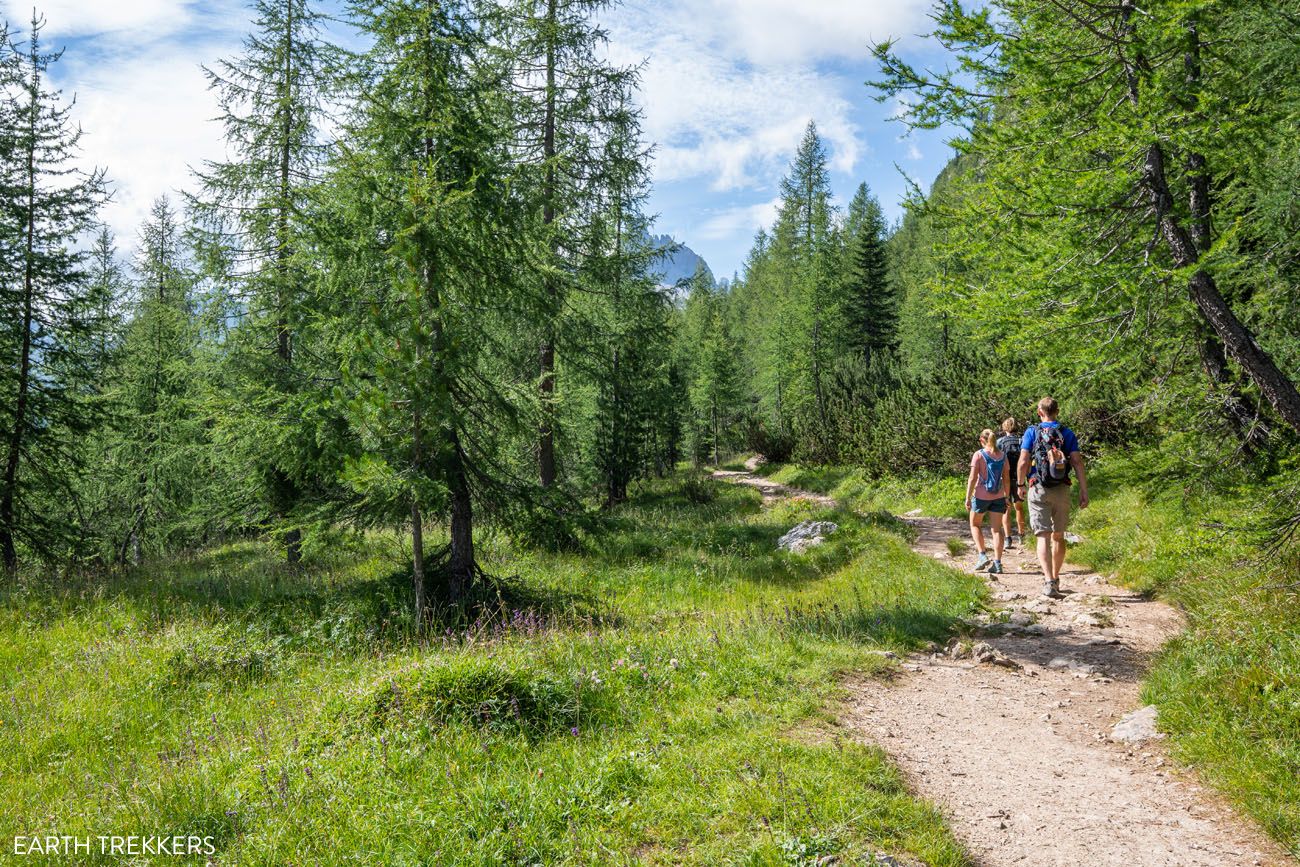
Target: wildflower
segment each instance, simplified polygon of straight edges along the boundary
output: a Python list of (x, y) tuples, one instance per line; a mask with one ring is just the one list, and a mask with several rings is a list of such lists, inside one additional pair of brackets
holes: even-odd
[(573, 726), (570, 731), (571, 735), (575, 737), (579, 736), (579, 729), (577, 726)]
[(679, 668), (679, 661), (675, 658), (671, 658), (669, 661), (669, 666), (675, 670)]

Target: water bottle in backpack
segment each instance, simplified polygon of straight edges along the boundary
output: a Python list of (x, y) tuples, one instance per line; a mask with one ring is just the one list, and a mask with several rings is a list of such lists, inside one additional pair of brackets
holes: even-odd
[(1040, 424), (1037, 427), (1033, 450), (1033, 462), (1037, 480), (1045, 487), (1052, 487), (1064, 484), (1070, 484), (1069, 477), (1070, 466), (1065, 451), (1065, 442), (1060, 426)]

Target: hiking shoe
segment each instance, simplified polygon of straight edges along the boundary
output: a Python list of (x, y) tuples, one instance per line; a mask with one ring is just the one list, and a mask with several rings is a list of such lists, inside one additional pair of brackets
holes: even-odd
[(1055, 583), (1045, 583), (1043, 590), (1043, 595), (1055, 599), (1063, 598), (1063, 594), (1059, 591), (1059, 585)]
[(991, 561), (986, 552), (980, 552), (976, 563), (974, 567), (975, 571), (983, 571), (989, 567)]
[(1005, 549), (1009, 550), (1015, 547), (1015, 536), (1009, 536), (1006, 542)]
[(1004, 572), (1002, 564), (1000, 560), (994, 560), (987, 570), (991, 574), (1001, 574)]

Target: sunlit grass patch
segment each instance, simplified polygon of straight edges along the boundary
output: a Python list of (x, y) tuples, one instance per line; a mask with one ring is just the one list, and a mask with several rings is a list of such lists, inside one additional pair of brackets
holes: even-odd
[[(418, 637), (404, 612), (410, 591), (400, 538), (382, 535), (354, 539), (343, 554), (321, 553), (301, 570), (284, 570), (274, 547), (241, 543), (179, 561), (71, 583), (37, 582), (7, 593), (0, 608), (0, 675), (11, 697), (0, 724), (1, 823), (19, 833), (95, 834), (139, 830), (213, 834), (223, 863), (336, 862), (347, 858), (375, 863), (779, 863), (823, 848), (849, 860), (879, 850), (906, 853), (932, 864), (963, 864), (961, 853), (936, 812), (912, 799), (879, 751), (846, 742), (802, 743), (787, 734), (834, 707), (844, 673), (879, 671), (884, 647), (903, 651), (929, 640), (978, 604), (978, 582), (912, 554), (894, 521), (806, 503), (762, 504), (755, 490), (717, 483), (713, 498), (696, 503), (673, 478), (644, 485), (574, 552), (517, 547), (501, 532), (482, 537), (483, 566), (537, 604), (444, 623)], [(811, 518), (839, 524), (824, 544), (798, 556), (778, 549), (775, 541), (794, 524)]]

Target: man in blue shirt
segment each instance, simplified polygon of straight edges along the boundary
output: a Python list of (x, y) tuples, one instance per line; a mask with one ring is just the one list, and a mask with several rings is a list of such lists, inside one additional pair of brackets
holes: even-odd
[(1045, 397), (1036, 405), (1040, 423), (1027, 428), (1022, 439), (1018, 471), (1018, 487), (1022, 496), (1026, 493), (1031, 527), (1037, 538), (1037, 553), (1045, 578), (1043, 594), (1053, 598), (1060, 598), (1059, 579), (1065, 556), (1065, 535), (1070, 515), (1070, 469), (1074, 470), (1079, 482), (1079, 508), (1086, 508), (1089, 502), (1085, 467), (1075, 433), (1057, 420), (1059, 409), (1057, 401), (1050, 397)]

